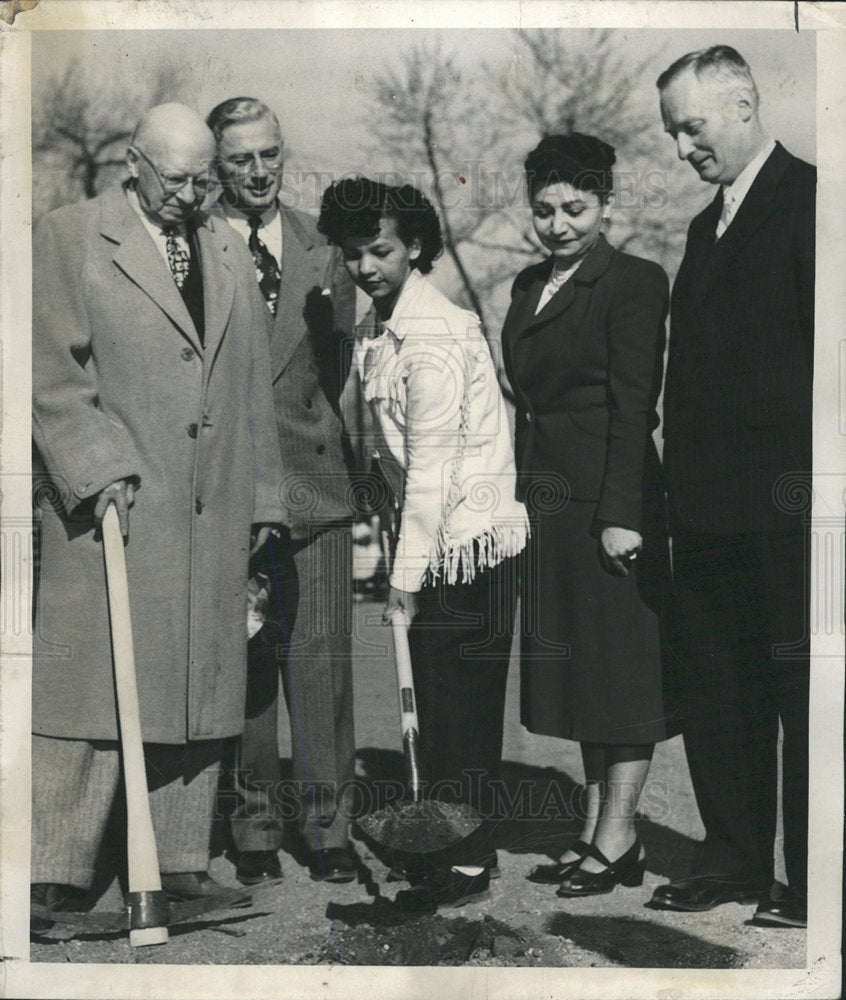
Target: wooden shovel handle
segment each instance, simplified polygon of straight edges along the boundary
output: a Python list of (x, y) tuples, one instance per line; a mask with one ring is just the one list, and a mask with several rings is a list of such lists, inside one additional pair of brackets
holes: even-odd
[(391, 621), (395, 658), (402, 738), (409, 788), (414, 801), (418, 801), (421, 794), (421, 783), (419, 757), (419, 726), (408, 637), (409, 619), (404, 611), (398, 610), (391, 616)]
[(397, 611), (392, 615), (391, 620), (397, 679), (402, 730), (403, 737), (409, 728), (419, 729), (410, 652), (408, 640), (408, 619), (404, 611)]
[[(156, 843), (149, 803), (138, 699), (124, 543), (115, 506), (110, 502), (103, 519), (102, 527), (111, 627), (113, 658), (127, 809), (127, 845), (128, 883), (130, 893), (162, 893)], [(165, 942), (169, 938), (166, 926), (137, 928), (130, 931), (130, 942), (133, 946)]]

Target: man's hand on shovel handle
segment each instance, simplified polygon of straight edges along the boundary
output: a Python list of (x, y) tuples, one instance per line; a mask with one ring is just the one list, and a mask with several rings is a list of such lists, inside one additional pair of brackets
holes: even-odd
[(274, 524), (253, 524), (251, 532), (251, 540), (249, 556), (251, 558), (257, 554), (268, 542), (271, 537), (277, 541), (279, 541), (282, 535), (281, 526)]
[(391, 586), (383, 615), (383, 624), (389, 624), (396, 613), (403, 611), (407, 617), (409, 623), (417, 616), (417, 595), (413, 592), (407, 592)]
[(94, 510), (94, 521), (99, 528), (110, 502), (114, 501), (118, 517), (121, 534), (125, 539), (128, 535), (129, 531), (128, 519), (129, 509), (134, 503), (135, 485), (131, 480), (123, 479), (112, 483), (100, 493)]

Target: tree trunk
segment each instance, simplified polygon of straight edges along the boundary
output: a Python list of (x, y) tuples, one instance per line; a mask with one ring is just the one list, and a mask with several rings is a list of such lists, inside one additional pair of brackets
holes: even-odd
[(483, 334), (490, 343), (490, 338), (481, 302), (459, 253), (449, 219), (442, 187), (435, 148), (431, 109), (427, 109), (423, 114), (424, 137), (427, 158), (433, 177), (433, 189), (440, 211), (442, 222), (445, 248), (455, 264), (467, 295), (474, 311), (479, 317)]

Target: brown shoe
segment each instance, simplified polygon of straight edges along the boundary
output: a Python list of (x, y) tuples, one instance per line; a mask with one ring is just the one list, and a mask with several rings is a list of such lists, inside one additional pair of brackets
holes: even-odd
[(357, 856), (351, 846), (333, 847), (309, 851), (306, 860), (312, 881), (321, 881), (335, 883), (345, 883), (353, 881), (356, 877), (358, 870), (358, 861)]
[[(215, 880), (206, 872), (187, 872), (183, 873), (167, 873), (161, 875), (162, 888), (171, 902), (185, 902), (218, 896), (225, 897), (231, 896), (232, 891)], [(250, 899), (249, 893), (245, 893), (244, 900)]]
[[(32, 883), (30, 889), (30, 905), (39, 907), (45, 910), (54, 911), (61, 910), (66, 902), (69, 894), (69, 887), (63, 884), (51, 883)], [(30, 915), (30, 930), (36, 932), (46, 931), (53, 926), (53, 921), (40, 916)]]
[(276, 851), (269, 850), (261, 851), (244, 851), (239, 854), (236, 869), (236, 877), (241, 884), (251, 886), (278, 881), (283, 878), (283, 874)]

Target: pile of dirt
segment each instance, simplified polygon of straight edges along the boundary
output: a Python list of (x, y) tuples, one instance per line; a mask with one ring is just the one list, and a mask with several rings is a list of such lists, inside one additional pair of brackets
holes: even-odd
[(461, 916), (452, 918), (434, 914), (422, 916), (411, 921), (399, 919), (397, 923), (378, 926), (348, 925), (336, 915), (332, 940), (326, 944), (318, 961), (327, 962), (332, 961), (347, 965), (382, 966), (450, 966), (481, 965), (542, 966), (545, 949), (534, 939), (538, 936), (523, 926), (515, 930), (487, 914), (477, 919)]

